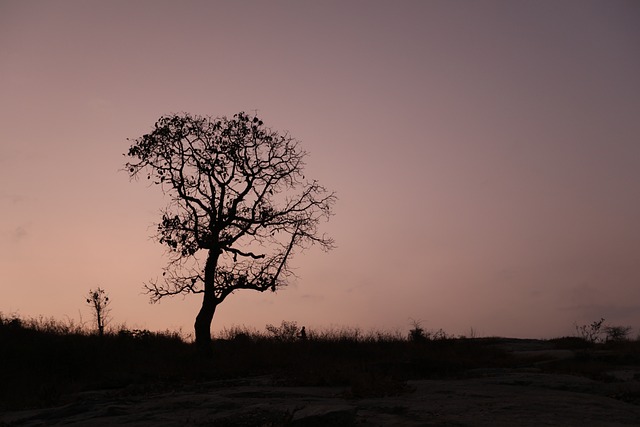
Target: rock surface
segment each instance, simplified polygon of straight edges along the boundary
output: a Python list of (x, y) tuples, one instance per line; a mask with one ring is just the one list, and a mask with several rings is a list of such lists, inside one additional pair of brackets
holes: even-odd
[(617, 399), (621, 393), (640, 393), (640, 381), (634, 380), (603, 383), (576, 376), (544, 374), (533, 370), (473, 372), (474, 377), (464, 379), (408, 381), (407, 391), (401, 395), (376, 398), (349, 398), (343, 387), (288, 387), (273, 385), (268, 377), (199, 384), (170, 393), (138, 394), (125, 390), (98, 391), (76, 395), (72, 403), (61, 407), (4, 413), (0, 415), (0, 426), (34, 426), (55, 425), (78, 426), (148, 426), (375, 426), (586, 426), (632, 426), (640, 424), (640, 406)]

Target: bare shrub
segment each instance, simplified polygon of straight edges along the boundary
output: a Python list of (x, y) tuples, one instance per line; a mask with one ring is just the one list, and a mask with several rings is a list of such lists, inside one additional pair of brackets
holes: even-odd
[(600, 342), (602, 340), (601, 336), (603, 332), (603, 324), (605, 319), (601, 318), (599, 321), (595, 321), (590, 324), (578, 325), (576, 322), (575, 327), (578, 336), (586, 341), (592, 343)]
[(105, 291), (99, 287), (94, 290), (90, 290), (88, 296), (87, 294), (86, 302), (92, 309), (92, 311), (98, 332), (98, 333), (101, 338), (104, 334), (104, 329), (106, 324), (108, 324), (108, 318), (110, 311), (109, 305), (110, 301), (108, 296)]
[(412, 320), (412, 329), (410, 329), (408, 337), (409, 341), (416, 342), (420, 342), (432, 340), (443, 340), (452, 339), (455, 337), (449, 334), (441, 328), (435, 331), (431, 330), (425, 330), (421, 325), (421, 321)]
[(436, 331), (432, 333), (432, 339), (435, 340), (444, 340), (453, 339), (454, 337), (455, 336), (449, 334), (441, 328)]
[(611, 341), (615, 342), (626, 341), (629, 339), (628, 337), (632, 329), (630, 326), (607, 326), (603, 329), (606, 335), (606, 341)]
[(285, 321), (284, 319), (279, 327), (269, 324), (266, 325), (265, 328), (272, 336), (274, 338), (281, 341), (290, 342), (296, 340), (300, 331), (297, 325), (297, 321)]

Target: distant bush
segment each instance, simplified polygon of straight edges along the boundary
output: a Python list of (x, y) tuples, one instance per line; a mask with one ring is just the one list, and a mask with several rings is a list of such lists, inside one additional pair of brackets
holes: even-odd
[(435, 331), (428, 331), (422, 328), (420, 321), (412, 320), (412, 329), (410, 329), (408, 336), (409, 341), (416, 342), (421, 342), (429, 340), (447, 340), (452, 339), (455, 337), (447, 333), (441, 328)]
[(279, 327), (269, 324), (265, 326), (266, 331), (274, 338), (281, 341), (290, 342), (295, 340), (298, 336), (300, 330), (297, 325), (297, 322), (293, 321), (286, 321), (284, 319)]
[(412, 320), (412, 329), (410, 329), (408, 337), (410, 341), (417, 342), (426, 341), (429, 337), (425, 334), (425, 330), (422, 327), (420, 321)]
[(630, 326), (605, 326), (606, 341), (611, 341), (616, 342), (623, 341), (627, 341), (630, 333), (632, 329)]
[(23, 320), (16, 316), (17, 315), (12, 315), (9, 317), (0, 312), (0, 327), (5, 328), (13, 328), (17, 329), (22, 328)]
[(578, 336), (582, 338), (588, 342), (593, 343), (599, 342), (602, 340), (601, 336), (603, 332), (603, 324), (605, 319), (601, 318), (599, 321), (595, 321), (590, 324), (585, 324), (581, 325), (575, 324), (575, 328)]
[(601, 318), (600, 320), (592, 322), (591, 324), (587, 324), (581, 325), (575, 324), (575, 326), (578, 336), (586, 341), (591, 343), (627, 341), (632, 328), (629, 326), (612, 326), (604, 324), (605, 319)]

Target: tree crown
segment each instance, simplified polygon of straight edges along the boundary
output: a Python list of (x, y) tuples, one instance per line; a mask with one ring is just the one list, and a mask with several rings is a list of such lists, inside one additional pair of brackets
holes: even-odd
[(153, 281), (147, 287), (153, 301), (167, 295), (204, 292), (206, 269), (200, 268), (197, 253), (203, 249), (215, 254), (214, 289), (216, 298), (221, 300), (236, 289), (274, 290), (283, 285), (292, 273), (288, 262), (296, 249), (304, 249), (316, 243), (324, 250), (333, 248), (334, 240), (318, 232), (318, 224), (331, 216), (336, 197), (316, 181), (308, 181), (303, 174), (307, 153), (301, 149), (299, 142), (285, 133), (279, 133), (265, 126), (259, 118), (241, 112), (231, 117), (212, 118), (186, 114), (162, 116), (152, 131), (134, 140), (127, 154), (130, 159), (125, 165), (131, 178), (145, 176), (152, 184), (160, 187), (169, 198), (169, 204), (162, 210), (162, 219), (157, 225), (156, 239), (167, 247), (172, 260), (163, 274), (164, 282)]

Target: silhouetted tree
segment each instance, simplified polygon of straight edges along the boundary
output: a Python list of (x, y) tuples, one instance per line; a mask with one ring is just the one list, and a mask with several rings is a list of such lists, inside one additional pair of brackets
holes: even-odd
[(632, 329), (632, 327), (628, 326), (606, 326), (605, 329), (606, 337), (606, 341), (612, 341), (617, 342), (624, 341), (628, 340), (628, 336)]
[(88, 296), (87, 294), (86, 302), (92, 309), (92, 311), (100, 338), (104, 335), (104, 328), (107, 322), (108, 315), (110, 310), (108, 306), (110, 302), (109, 298), (105, 291), (99, 287), (94, 290), (90, 290)]
[(305, 153), (294, 138), (266, 127), (258, 117), (241, 112), (230, 118), (217, 118), (194, 116), (187, 114), (162, 116), (156, 123), (153, 131), (135, 140), (127, 153), (131, 160), (125, 165), (131, 178), (145, 176), (153, 184), (159, 186), (170, 201), (164, 210), (155, 237), (169, 249), (170, 261), (163, 273), (163, 280), (153, 280), (145, 286), (153, 302), (169, 295), (203, 293), (203, 303), (195, 321), (195, 337), (198, 347), (207, 354), (211, 351), (211, 323), (217, 306), (236, 290), (274, 291), (285, 284), (292, 273), (289, 262), (295, 251), (317, 243), (324, 251), (333, 248), (333, 240), (318, 231), (319, 222), (329, 219), (336, 196), (314, 180), (307, 180), (303, 174)]

